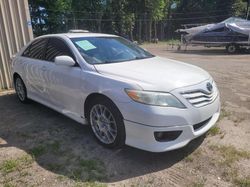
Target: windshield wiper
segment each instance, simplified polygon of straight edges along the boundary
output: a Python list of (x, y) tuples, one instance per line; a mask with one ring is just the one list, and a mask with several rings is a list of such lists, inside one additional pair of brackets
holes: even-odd
[(130, 61), (143, 59), (150, 58), (154, 57), (154, 55), (150, 56), (144, 57), (137, 57), (130, 59), (115, 61), (111, 61), (105, 60), (107, 61), (103, 61), (100, 63), (95, 63), (96, 65), (100, 64), (104, 64), (115, 63), (126, 62)]
[(142, 57), (135, 57), (134, 61), (135, 60), (138, 60), (143, 59), (155, 57), (153, 55), (152, 56)]

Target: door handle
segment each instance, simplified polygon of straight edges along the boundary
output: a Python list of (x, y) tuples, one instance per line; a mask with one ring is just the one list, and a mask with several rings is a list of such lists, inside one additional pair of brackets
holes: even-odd
[(46, 71), (47, 69), (44, 65), (42, 68), (42, 71)]

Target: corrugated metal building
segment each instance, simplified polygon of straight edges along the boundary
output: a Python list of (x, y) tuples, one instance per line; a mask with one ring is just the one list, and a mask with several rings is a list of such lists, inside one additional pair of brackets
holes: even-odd
[(10, 60), (13, 55), (22, 47), (29, 41), (33, 38), (30, 15), (29, 10), (28, 4), (28, 0), (0, 0), (0, 89), (8, 89), (12, 87), (12, 83), (10, 71)]

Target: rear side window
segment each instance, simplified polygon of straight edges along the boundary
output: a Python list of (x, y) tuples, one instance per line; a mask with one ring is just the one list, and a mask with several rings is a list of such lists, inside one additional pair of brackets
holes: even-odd
[(58, 56), (64, 55), (72, 57), (74, 59), (75, 59), (71, 51), (67, 45), (66, 46), (65, 42), (60, 39), (56, 38), (50, 38), (49, 40), (45, 54), (45, 60), (54, 62), (55, 57)]
[(47, 39), (38, 39), (36, 40), (29, 45), (31, 46), (27, 46), (29, 47), (24, 51), (23, 56), (36, 59), (43, 59), (44, 55), (44, 51), (47, 43)]
[(29, 57), (29, 52), (31, 44), (25, 49), (25, 50), (22, 55), (22, 56), (27, 57)]

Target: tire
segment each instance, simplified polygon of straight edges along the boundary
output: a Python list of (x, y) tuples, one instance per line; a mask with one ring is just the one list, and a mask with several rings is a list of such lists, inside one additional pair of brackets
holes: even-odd
[(27, 97), (27, 90), (25, 85), (23, 81), (20, 76), (17, 76), (15, 79), (14, 83), (15, 85), (15, 90), (18, 98), (20, 102), (24, 103), (28, 103), (29, 99)]
[(239, 48), (236, 44), (230, 44), (226, 46), (226, 50), (229, 54), (233, 54), (237, 52)]
[(114, 103), (110, 100), (104, 97), (97, 97), (91, 101), (88, 107), (87, 115), (88, 121), (91, 127), (93, 133), (98, 142), (102, 145), (108, 148), (115, 148), (113, 149), (121, 148), (125, 143), (125, 129), (122, 115), (119, 110)]

